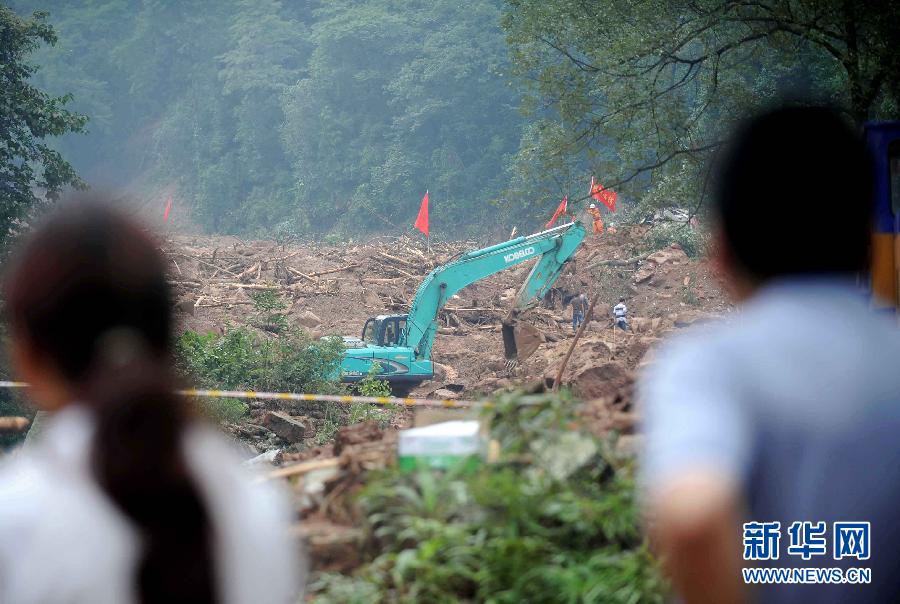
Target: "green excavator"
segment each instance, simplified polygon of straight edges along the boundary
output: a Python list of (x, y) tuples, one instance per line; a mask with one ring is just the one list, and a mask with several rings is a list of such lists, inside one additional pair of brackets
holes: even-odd
[(375, 365), (375, 377), (388, 381), (395, 393), (402, 393), (433, 377), (432, 347), (438, 327), (437, 319), (440, 311), (454, 294), (465, 287), (487, 277), (530, 260), (538, 259), (525, 282), (519, 290), (512, 307), (503, 321), (502, 330), (506, 360), (509, 366), (515, 366), (518, 356), (514, 327), (519, 315), (539, 302), (550, 289), (585, 237), (586, 231), (582, 224), (576, 221), (527, 236), (521, 236), (499, 244), (466, 253), (432, 270), (421, 283), (413, 300), (408, 314), (379, 315), (366, 320), (360, 337), (343, 337), (346, 348), (341, 365), (341, 381), (353, 383), (366, 378)]

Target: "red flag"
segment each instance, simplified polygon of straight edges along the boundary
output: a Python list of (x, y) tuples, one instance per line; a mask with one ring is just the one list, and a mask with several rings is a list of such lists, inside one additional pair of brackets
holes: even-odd
[(421, 203), (421, 204), (414, 227), (422, 232), (426, 237), (429, 236), (429, 212), (428, 208), (429, 200), (428, 191), (426, 191)]
[(616, 204), (617, 196), (617, 192), (604, 188), (598, 181), (596, 184), (593, 176), (591, 180), (590, 196), (596, 200), (604, 204), (610, 211), (614, 212)]
[(567, 194), (562, 200), (559, 205), (549, 222), (545, 226), (546, 229), (548, 229), (555, 223), (557, 219), (567, 211)]
[(164, 212), (163, 218), (164, 222), (168, 220), (173, 201), (173, 199), (171, 195), (170, 195), (167, 200)]

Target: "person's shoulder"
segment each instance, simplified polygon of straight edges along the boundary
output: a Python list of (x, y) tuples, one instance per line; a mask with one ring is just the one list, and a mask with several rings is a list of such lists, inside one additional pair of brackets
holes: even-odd
[(655, 358), (659, 361), (666, 362), (672, 362), (683, 359), (691, 359), (696, 360), (706, 358), (713, 360), (722, 358), (722, 354), (729, 348), (728, 342), (733, 340), (741, 329), (728, 318), (716, 318), (692, 324), (671, 337), (661, 344)]
[(228, 501), (226, 509), (235, 510), (235, 516), (240, 516), (240, 522), (255, 524), (281, 524), (289, 516), (287, 495), (279, 485), (262, 479), (245, 467), (235, 445), (212, 427), (197, 424), (191, 428), (188, 435), (187, 448), (192, 469), (204, 484), (207, 491), (214, 500), (213, 505), (220, 504), (223, 499)]
[(26, 448), (21, 448), (8, 455), (0, 461), (0, 518), (4, 508), (20, 503), (29, 498), (48, 486), (45, 468), (41, 468), (40, 458), (33, 451)]
[(211, 427), (195, 426), (190, 430), (186, 447), (191, 466), (202, 488), (220, 534), (221, 554), (229, 576), (224, 580), (235, 601), (257, 601), (266, 602), (287, 601), (294, 597), (305, 581), (306, 561), (301, 549), (291, 538), (290, 527), (294, 516), (287, 491), (278, 481), (270, 481), (246, 468), (232, 443)]
[(0, 558), (6, 545), (22, 544), (26, 537), (48, 512), (46, 507), (60, 501), (59, 493), (54, 493), (60, 483), (48, 477), (48, 468), (42, 466), (40, 459), (29, 450), (20, 449), (5, 458), (0, 465)]

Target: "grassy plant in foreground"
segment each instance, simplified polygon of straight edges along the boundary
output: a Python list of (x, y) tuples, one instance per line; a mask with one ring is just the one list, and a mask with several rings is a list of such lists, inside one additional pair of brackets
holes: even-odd
[(405, 474), (391, 468), (372, 478), (358, 501), (369, 523), (370, 551), (377, 552), (353, 577), (323, 574), (314, 585), (319, 603), (344, 601), (415, 602), (490, 602), (495, 604), (526, 602), (661, 602), (666, 589), (639, 530), (632, 462), (612, 456), (610, 445), (579, 431), (568, 395), (546, 395), (535, 404), (521, 405), (517, 396), (511, 395), (495, 400), (496, 406), (486, 417), (493, 437), (501, 443), (501, 459), (474, 472), (458, 470)]

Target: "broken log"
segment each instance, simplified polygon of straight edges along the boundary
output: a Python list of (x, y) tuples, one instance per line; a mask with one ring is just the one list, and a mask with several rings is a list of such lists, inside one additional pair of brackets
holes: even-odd
[(220, 283), (219, 286), (243, 289), (270, 290), (281, 290), (283, 286), (275, 284), (237, 283)]
[(624, 260), (612, 259), (600, 261), (592, 264), (587, 267), (588, 270), (599, 267), (604, 266), (623, 267), (635, 264), (647, 258), (650, 254), (650, 252), (644, 254), (632, 257)]
[(345, 266), (333, 269), (326, 270), (308, 274), (309, 275), (305, 275), (310, 278), (314, 278), (325, 275), (339, 272), (360, 266), (356, 263), (352, 263)]
[(239, 281), (243, 281), (250, 278), (253, 273), (257, 272), (258, 267), (261, 266), (257, 263), (252, 265), (248, 268), (234, 277)]
[(272, 479), (284, 478), (292, 476), (300, 476), (316, 470), (340, 466), (340, 457), (333, 457), (331, 458), (321, 459), (298, 463), (283, 467), (268, 473), (267, 478)]
[(0, 417), (0, 433), (22, 432), (30, 425), (30, 421), (26, 417), (13, 416), (11, 417)]

